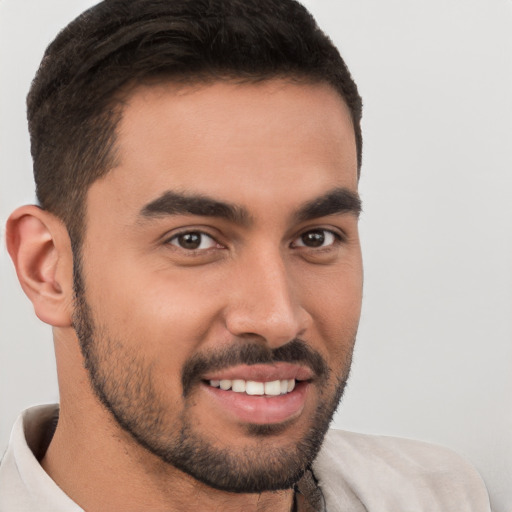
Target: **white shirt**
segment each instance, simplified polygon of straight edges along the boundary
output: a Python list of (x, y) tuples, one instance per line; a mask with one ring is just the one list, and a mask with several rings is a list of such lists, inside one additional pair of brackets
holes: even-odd
[[(322, 449), (313, 466), (313, 471), (318, 480), (325, 499), (327, 512), (490, 512), (488, 495), (480, 476), (466, 461), (447, 449), (421, 442), (389, 437), (364, 435), (331, 429), (326, 437)], [(15, 423), (7, 451), (0, 465), (0, 512), (85, 512), (62, 491), (43, 469), (34, 454), (42, 443), (57, 406), (40, 406), (26, 410)]]

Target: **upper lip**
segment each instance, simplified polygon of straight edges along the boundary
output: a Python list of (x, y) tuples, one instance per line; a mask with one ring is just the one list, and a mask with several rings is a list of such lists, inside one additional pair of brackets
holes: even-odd
[(302, 381), (307, 380), (311, 380), (314, 376), (314, 372), (308, 367), (292, 363), (280, 362), (269, 364), (239, 365), (205, 374), (202, 378), (207, 381), (210, 380), (234, 380), (239, 379), (248, 381), (265, 382), (269, 382), (279, 380), (288, 380), (293, 379)]

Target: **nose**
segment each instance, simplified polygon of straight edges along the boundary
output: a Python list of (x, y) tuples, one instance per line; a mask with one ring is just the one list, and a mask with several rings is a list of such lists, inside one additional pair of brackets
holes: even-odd
[(298, 337), (303, 336), (309, 325), (310, 317), (301, 302), (300, 284), (292, 275), (278, 250), (262, 254), (253, 254), (250, 258), (240, 262), (238, 266), (238, 270), (230, 284), (230, 299), (225, 312), (225, 320), (228, 331), (233, 335), (240, 338), (259, 338), (264, 340), (269, 347), (276, 348)]

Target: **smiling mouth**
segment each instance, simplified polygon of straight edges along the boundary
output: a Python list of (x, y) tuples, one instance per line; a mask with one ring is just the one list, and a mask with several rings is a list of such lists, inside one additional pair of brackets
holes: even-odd
[(205, 382), (210, 386), (226, 391), (231, 391), (237, 393), (241, 393), (253, 396), (276, 396), (285, 395), (291, 392), (295, 389), (296, 383), (296, 379), (287, 379), (262, 382), (250, 380), (236, 379), (231, 380), (227, 379), (223, 379), (221, 380), (210, 380)]
[[(207, 404), (213, 407), (213, 413), (217, 415), (221, 413), (224, 422), (226, 418), (233, 420), (237, 423), (263, 425), (282, 423), (299, 417), (304, 409), (307, 397), (311, 393), (310, 388), (313, 378), (312, 372), (307, 368), (285, 363), (280, 363), (274, 367), (262, 365), (250, 367), (240, 367), (223, 371), (223, 375), (206, 375), (202, 382), (203, 388), (207, 393)], [(241, 378), (243, 373), (246, 373), (246, 379)]]

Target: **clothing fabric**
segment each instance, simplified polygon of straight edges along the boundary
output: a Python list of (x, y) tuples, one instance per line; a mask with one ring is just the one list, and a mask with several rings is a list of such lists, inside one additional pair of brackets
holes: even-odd
[[(332, 429), (327, 435), (321, 451), (313, 465), (312, 472), (322, 492), (327, 512), (490, 512), (488, 495), (481, 478), (471, 465), (449, 450), (422, 442), (382, 436), (371, 436)], [(0, 512), (85, 512), (66, 495), (40, 466), (38, 460), (43, 454), (58, 411), (57, 406), (40, 406), (26, 410), (15, 423), (8, 448), (0, 465)]]

